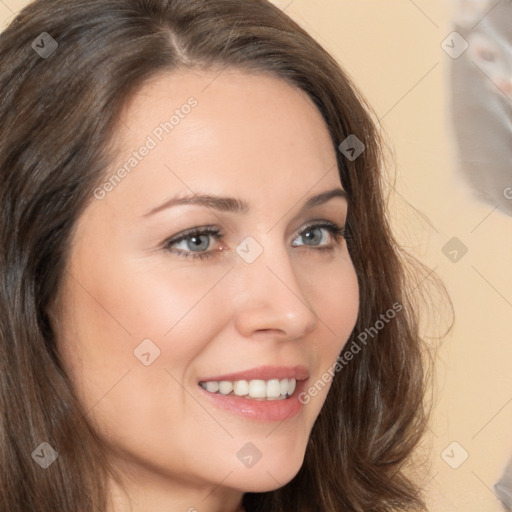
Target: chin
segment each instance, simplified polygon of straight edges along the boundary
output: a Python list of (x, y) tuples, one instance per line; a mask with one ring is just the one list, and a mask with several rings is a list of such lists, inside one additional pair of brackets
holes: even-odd
[(271, 465), (263, 466), (259, 468), (257, 466), (242, 472), (238, 472), (232, 484), (239, 488), (244, 492), (269, 492), (281, 488), (291, 481), (298, 473), (303, 463), (295, 464), (290, 464), (289, 460), (279, 465), (277, 462)]

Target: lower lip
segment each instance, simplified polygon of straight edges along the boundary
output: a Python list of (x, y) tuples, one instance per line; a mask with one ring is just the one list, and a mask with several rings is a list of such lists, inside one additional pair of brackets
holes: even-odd
[(203, 394), (217, 406), (236, 414), (255, 421), (268, 422), (282, 421), (296, 416), (302, 409), (303, 405), (298, 398), (299, 395), (305, 387), (307, 380), (296, 382), (296, 388), (291, 396), (285, 399), (275, 400), (263, 400), (249, 399), (234, 395), (223, 395), (219, 393), (212, 393), (197, 385)]

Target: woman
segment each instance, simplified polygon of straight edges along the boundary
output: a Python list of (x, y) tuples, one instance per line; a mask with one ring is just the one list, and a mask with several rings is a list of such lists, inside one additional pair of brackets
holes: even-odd
[(284, 13), (265, 0), (38, 0), (26, 7), (0, 36), (1, 209), (1, 418), (2, 510), (153, 511), (376, 511), (425, 509), (420, 489), (403, 471), (427, 424), (425, 393), (428, 373), (409, 285), (412, 281), (386, 220), (381, 179), (381, 143), (368, 106), (333, 58)]

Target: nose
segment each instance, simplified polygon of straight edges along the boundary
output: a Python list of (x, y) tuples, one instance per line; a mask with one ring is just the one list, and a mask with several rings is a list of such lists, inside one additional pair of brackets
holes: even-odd
[(244, 337), (267, 336), (281, 341), (299, 339), (315, 329), (318, 321), (317, 315), (307, 300), (293, 267), (290, 255), (282, 245), (268, 243), (258, 258), (250, 264), (243, 260), (238, 261), (235, 271), (237, 283), (237, 292), (234, 298), (236, 328)]

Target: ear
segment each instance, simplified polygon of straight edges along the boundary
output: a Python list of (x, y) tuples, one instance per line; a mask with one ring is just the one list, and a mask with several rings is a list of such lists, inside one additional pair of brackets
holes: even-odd
[(464, 28), (470, 28), (476, 24), (484, 15), (490, 7), (494, 0), (452, 0), (454, 9), (453, 19), (456, 24)]

